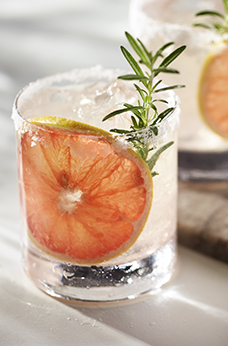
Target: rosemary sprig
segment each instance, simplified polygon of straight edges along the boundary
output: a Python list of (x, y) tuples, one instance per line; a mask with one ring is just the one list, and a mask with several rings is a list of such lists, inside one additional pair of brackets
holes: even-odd
[(192, 25), (194, 26), (203, 27), (203, 28), (216, 30), (215, 31), (221, 36), (228, 32), (228, 0), (222, 0), (223, 2), (224, 10), (225, 14), (219, 13), (221, 12), (208, 10), (198, 12), (194, 15), (197, 17), (205, 17), (206, 15), (206, 20), (203, 22), (197, 22)]
[[(120, 79), (128, 81), (136, 81), (139, 83), (134, 85), (134, 86), (139, 95), (138, 105), (132, 105), (127, 103), (123, 103), (123, 108), (110, 113), (103, 118), (104, 121), (122, 113), (131, 112), (131, 116), (132, 124), (129, 130), (117, 129), (112, 129), (109, 131), (116, 133), (125, 135), (126, 140), (132, 143), (136, 151), (140, 156), (148, 165), (151, 171), (152, 176), (159, 174), (152, 171), (157, 160), (162, 152), (174, 143), (172, 142), (167, 143), (162, 147), (160, 148), (149, 158), (151, 151), (157, 149), (154, 147), (150, 147), (146, 138), (145, 140), (145, 129), (147, 129), (147, 136), (153, 135), (158, 136), (158, 129), (157, 125), (174, 111), (174, 107), (168, 107), (159, 113), (156, 105), (158, 101), (167, 105), (167, 101), (159, 98), (154, 98), (154, 95), (160, 92), (184, 87), (183, 85), (161, 86), (162, 79), (154, 78), (163, 73), (168, 73), (177, 74), (180, 72), (175, 69), (169, 67), (172, 62), (185, 50), (186, 46), (181, 46), (173, 51), (165, 57), (163, 57), (163, 52), (174, 43), (170, 42), (164, 45), (154, 53), (148, 51), (144, 44), (138, 39), (133, 38), (127, 31), (126, 34), (127, 39), (139, 59), (138, 63), (131, 54), (125, 47), (121, 46), (121, 50), (125, 58), (133, 70), (133, 74), (128, 74), (117, 77)], [(144, 72), (140, 65), (144, 65), (146, 72)], [(160, 63), (157, 63), (159, 59), (162, 59)]]

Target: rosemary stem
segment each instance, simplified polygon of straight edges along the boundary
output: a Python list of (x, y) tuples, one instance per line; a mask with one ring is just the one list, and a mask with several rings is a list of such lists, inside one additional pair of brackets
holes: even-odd
[(223, 1), (225, 12), (226, 20), (228, 16), (228, 1), (227, 0), (223, 0)]

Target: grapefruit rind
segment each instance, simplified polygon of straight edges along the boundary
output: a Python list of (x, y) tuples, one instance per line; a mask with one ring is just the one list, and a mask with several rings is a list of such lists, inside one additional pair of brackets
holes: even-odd
[[(131, 148), (126, 149), (107, 131), (85, 124), (68, 119), (56, 117), (40, 117), (28, 121), (31, 125), (27, 127), (27, 131), (21, 136), (21, 148), (25, 150), (21, 158), (23, 162), (21, 182), (28, 183), (27, 188), (21, 183), (22, 210), (27, 220), (30, 239), (41, 250), (54, 257), (69, 262), (83, 264), (95, 264), (110, 260), (126, 252), (135, 242), (141, 233), (144, 227), (151, 209), (153, 184), (151, 174), (147, 165)], [(53, 138), (61, 136), (71, 139), (78, 136), (85, 139), (95, 140), (94, 145), (99, 142), (107, 144), (114, 152), (117, 158), (126, 163), (125, 169), (137, 168), (135, 174), (140, 172), (140, 178), (143, 183), (140, 188), (146, 190), (146, 201), (140, 201), (138, 188), (122, 191), (118, 192), (114, 189), (124, 189), (126, 184), (116, 187), (117, 182), (121, 180), (114, 177), (114, 173), (121, 174), (117, 170), (112, 174), (114, 182), (112, 187), (111, 178), (107, 186), (108, 178), (104, 176), (102, 181), (94, 188), (91, 194), (91, 199), (95, 205), (87, 203), (82, 210), (81, 216), (75, 219), (73, 213), (63, 214), (58, 214), (58, 210), (49, 205), (51, 203), (55, 204), (61, 189), (55, 185), (58, 180), (58, 175), (51, 166), (50, 162), (42, 159), (38, 162), (46, 167), (42, 170), (49, 173), (44, 185), (43, 177), (36, 172), (32, 172), (33, 182), (25, 170), (30, 167), (26, 155), (28, 155), (34, 165), (30, 150), (36, 147), (37, 155), (43, 153), (39, 151), (42, 142), (41, 133), (45, 136), (53, 135)], [(91, 212), (90, 207), (100, 215), (98, 219), (106, 233), (108, 241), (107, 248), (101, 251), (99, 247), (93, 240), (83, 223), (83, 216), (87, 221), (87, 226), (97, 233), (96, 237), (103, 237), (99, 233), (99, 224), (96, 230), (93, 224), (95, 216)], [(49, 222), (50, 217), (59, 226), (50, 234), (43, 230)], [(78, 247), (73, 255), (73, 243), (81, 242), (87, 246), (81, 246), (81, 253), (78, 257)], [(35, 206), (39, 215), (39, 205), (41, 205), (40, 216), (36, 216), (35, 221), (39, 220), (37, 225), (31, 222)], [(38, 194), (37, 200), (29, 208), (29, 193)], [(120, 201), (121, 219), (119, 215), (115, 214), (112, 204), (118, 205), (118, 197)], [(140, 204), (145, 205), (139, 218), (134, 207)], [(92, 177), (91, 170), (87, 174), (86, 182), (89, 186)], [(45, 197), (38, 191), (41, 186), (45, 191)], [(70, 236), (66, 234), (66, 228), (64, 224), (68, 225)], [(34, 132), (38, 142), (31, 144), (34, 139)], [(123, 192), (126, 197), (127, 203), (122, 200)], [(108, 223), (109, 217), (116, 222)], [(111, 192), (113, 199), (108, 198)], [(122, 162), (121, 170), (125, 166)], [(28, 193), (28, 186), (32, 190)], [(107, 221), (107, 227), (103, 224)], [(119, 232), (116, 238), (117, 228)], [(132, 163), (127, 167), (128, 162)], [(38, 166), (34, 167), (38, 170)], [(91, 255), (87, 254), (91, 251)]]

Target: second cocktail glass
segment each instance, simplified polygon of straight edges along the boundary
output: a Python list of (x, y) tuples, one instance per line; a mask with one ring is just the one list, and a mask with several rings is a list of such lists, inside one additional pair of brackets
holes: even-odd
[[(181, 101), (181, 114), (179, 136), (179, 176), (181, 180), (211, 181), (228, 179), (228, 155), (227, 94), (226, 90), (228, 65), (227, 54), (227, 33), (220, 33), (200, 27), (194, 27), (193, 23), (201, 21), (201, 17), (195, 17), (196, 13), (205, 10), (224, 12), (222, 0), (205, 1), (193, 0), (167, 0), (163, 1), (157, 0), (132, 0), (130, 8), (130, 27), (135, 36), (139, 37), (152, 50), (167, 42), (174, 41), (176, 46), (183, 44), (187, 44), (187, 49), (176, 63), (181, 72), (179, 77), (175, 76), (175, 82), (186, 84), (186, 88), (177, 91)], [(167, 84), (173, 83), (174, 79), (171, 74), (164, 79)], [(222, 18), (214, 15), (215, 21), (222, 22)], [(208, 22), (212, 22), (210, 16)]]

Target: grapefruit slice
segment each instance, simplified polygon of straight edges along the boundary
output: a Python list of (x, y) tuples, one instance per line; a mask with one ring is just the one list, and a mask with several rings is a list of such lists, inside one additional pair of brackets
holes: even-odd
[(124, 148), (107, 132), (91, 126), (63, 118), (51, 117), (39, 117), (31, 120), (21, 138), (19, 150), (19, 161), (21, 165), (19, 169), (19, 175), (22, 209), (25, 216), (30, 237), (35, 244), (44, 251), (58, 258), (68, 261), (87, 264), (98, 263), (115, 257), (126, 251), (137, 239), (143, 228), (151, 208), (152, 196), (152, 178), (148, 167), (145, 163), (133, 150)]
[(226, 48), (221, 50), (217, 53), (209, 56), (206, 60), (203, 70), (200, 82), (199, 91), (199, 100), (200, 110), (203, 117), (206, 122), (210, 127), (214, 131), (221, 136), (228, 139), (228, 48), (226, 45)]

